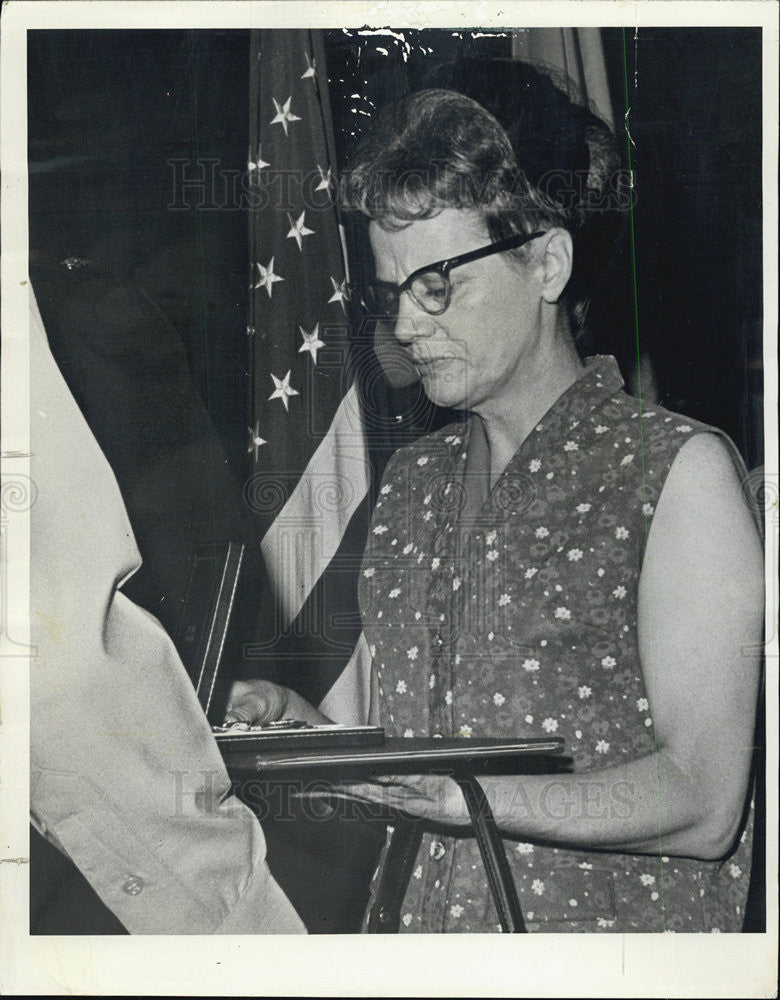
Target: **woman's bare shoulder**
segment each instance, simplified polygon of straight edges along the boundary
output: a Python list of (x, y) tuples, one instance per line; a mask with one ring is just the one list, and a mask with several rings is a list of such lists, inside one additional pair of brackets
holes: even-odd
[(670, 562), (688, 567), (688, 572), (696, 572), (700, 579), (713, 573), (718, 576), (737, 575), (745, 586), (758, 593), (763, 587), (763, 558), (761, 542), (753, 511), (746, 473), (729, 442), (717, 433), (696, 433), (685, 442), (674, 459), (659, 499), (646, 552), (646, 564)]

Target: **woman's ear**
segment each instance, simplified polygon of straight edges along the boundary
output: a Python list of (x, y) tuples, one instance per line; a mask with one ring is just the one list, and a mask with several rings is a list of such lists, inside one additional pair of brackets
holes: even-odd
[(541, 262), (542, 266), (542, 296), (545, 301), (552, 304), (558, 301), (566, 286), (571, 275), (573, 263), (573, 243), (571, 235), (568, 231), (562, 228), (555, 228), (548, 231)]

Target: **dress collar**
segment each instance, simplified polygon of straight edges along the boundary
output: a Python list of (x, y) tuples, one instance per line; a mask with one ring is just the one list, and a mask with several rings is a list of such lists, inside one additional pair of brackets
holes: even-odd
[[(473, 416), (467, 420), (460, 449), (456, 449), (457, 457), (452, 463), (452, 470), (458, 475), (467, 478), (472, 491), (477, 493), (465, 506), (466, 519), (472, 522), (485, 499), (495, 495), (508, 474), (516, 472), (519, 462), (529, 453), (533, 454), (572, 430), (582, 419), (625, 385), (616, 360), (612, 355), (596, 355), (585, 359), (581, 375), (551, 406), (520, 446), (491, 491), (485, 484), (475, 490), (478, 482), (489, 474), (485, 465), (489, 458), (483, 433)], [(479, 446), (476, 454), (469, 453), (473, 444)]]

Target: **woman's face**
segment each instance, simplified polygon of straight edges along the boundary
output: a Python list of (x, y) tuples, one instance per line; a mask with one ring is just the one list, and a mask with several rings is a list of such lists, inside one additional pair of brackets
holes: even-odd
[[(415, 365), (429, 399), (440, 405), (479, 412), (486, 419), (510, 412), (517, 405), (518, 393), (526, 392), (540, 340), (542, 302), (537, 268), (531, 262), (524, 264), (507, 254), (497, 254), (455, 268), (450, 272), (451, 296), (447, 310), (439, 316), (427, 314), (407, 293), (400, 297), (398, 318), (394, 332)], [(446, 209), (433, 218), (416, 221), (396, 232), (388, 232), (372, 221), (369, 230), (378, 279), (400, 285), (415, 269), (482, 247), (492, 242), (482, 217), (475, 211)]]

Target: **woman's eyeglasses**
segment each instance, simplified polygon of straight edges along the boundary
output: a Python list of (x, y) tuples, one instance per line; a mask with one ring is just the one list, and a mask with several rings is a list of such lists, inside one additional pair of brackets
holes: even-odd
[(521, 234), (510, 237), (466, 253), (419, 268), (410, 274), (402, 284), (398, 285), (388, 282), (375, 280), (362, 287), (363, 303), (372, 316), (393, 319), (398, 316), (400, 295), (406, 292), (420, 308), (432, 315), (440, 315), (449, 307), (451, 293), (450, 272), (457, 267), (491, 255), (515, 249), (545, 233), (535, 232), (529, 235)]

